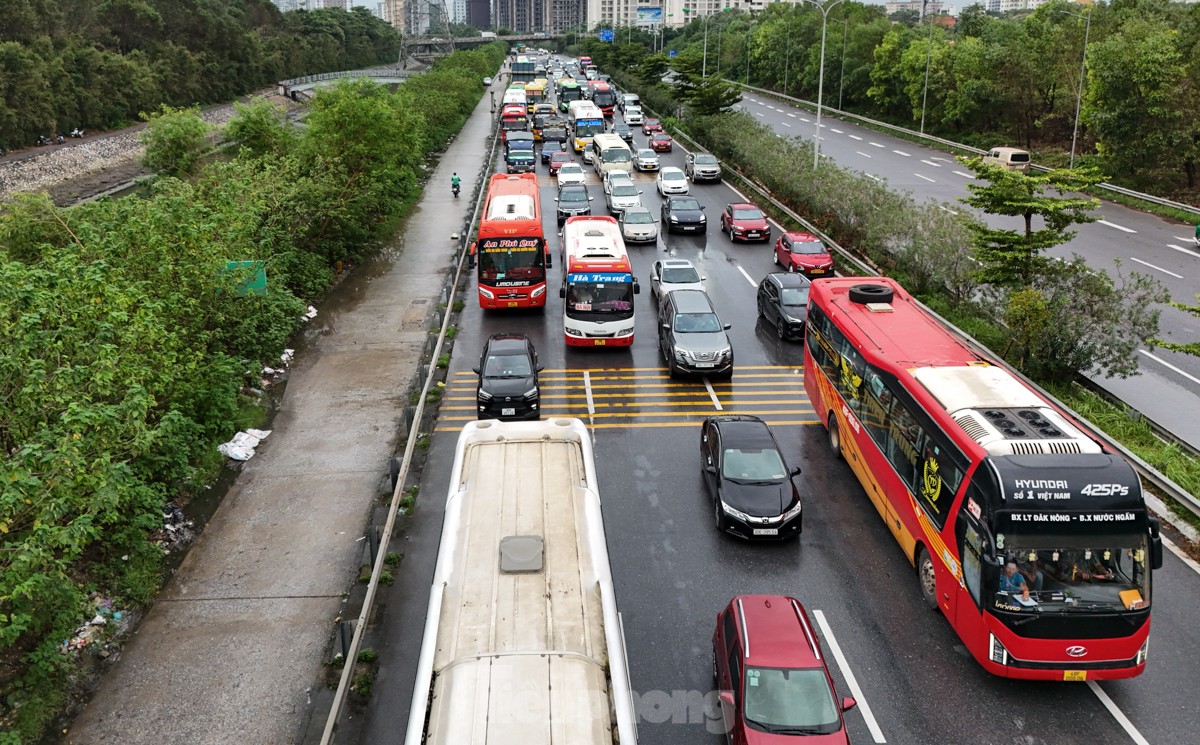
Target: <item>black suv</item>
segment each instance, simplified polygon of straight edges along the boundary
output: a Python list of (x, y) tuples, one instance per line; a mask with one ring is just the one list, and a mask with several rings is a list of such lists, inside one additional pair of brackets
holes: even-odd
[(759, 318), (775, 326), (779, 339), (803, 339), (805, 332), (808, 300), (811, 281), (802, 275), (795, 273), (771, 273), (766, 276), (759, 285), (757, 293), (757, 310)]
[(569, 217), (583, 215), (591, 215), (590, 196), (585, 185), (581, 184), (566, 184), (560, 188), (556, 201), (557, 222), (561, 227)]
[(706, 232), (706, 219), (702, 206), (696, 198), (688, 196), (671, 196), (664, 199), (661, 208), (662, 224), (668, 233), (677, 232)]
[(543, 368), (538, 364), (536, 349), (525, 334), (504, 333), (491, 336), (484, 346), (479, 365), (473, 369), (479, 376), (477, 391), (477, 415), (479, 419), (497, 418), (502, 419), (540, 419), (540, 393), (538, 374)]

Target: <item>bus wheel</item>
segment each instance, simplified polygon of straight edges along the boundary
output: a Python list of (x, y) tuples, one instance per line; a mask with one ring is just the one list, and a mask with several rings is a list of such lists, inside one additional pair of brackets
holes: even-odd
[(936, 577), (931, 558), (925, 548), (918, 548), (917, 567), (918, 577), (921, 593), (926, 604), (931, 609), (936, 609), (938, 605), (936, 594)]
[(830, 412), (828, 422), (828, 434), (830, 446), (835, 458), (841, 459), (843, 457), (840, 442), (840, 431), (839, 431), (836, 418), (832, 412)]

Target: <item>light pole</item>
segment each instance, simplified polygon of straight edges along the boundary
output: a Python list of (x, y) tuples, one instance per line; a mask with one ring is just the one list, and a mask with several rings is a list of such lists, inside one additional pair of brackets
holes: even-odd
[[(923, 96), (921, 122), (919, 132), (923, 135), (926, 113), (926, 107), (931, 60), (933, 26), (932, 22), (929, 26), (930, 30), (927, 43), (927, 56)], [(923, 0), (923, 9), (925, 4), (929, 0)]]
[(1077, 94), (1077, 103), (1074, 121), (1069, 167), (1073, 169), (1076, 151), (1077, 136), (1080, 116), (1083, 89), (1085, 81), (1087, 48), (1090, 36), (1090, 22), (1092, 14), (1090, 8), (1087, 12), (1082, 14), (1061, 10), (1057, 12), (1079, 18), (1086, 17), (1085, 34), (1082, 57), (1080, 77)]
[(784, 87), (784, 96), (788, 95), (788, 78), (790, 58), (790, 51), (792, 43), (792, 34), (787, 34), (788, 38), (785, 56)]
[(840, 21), (844, 26), (844, 30), (840, 70), (839, 77), (839, 100), (838, 109), (840, 112), (843, 108), (844, 72), (845, 61), (846, 45), (848, 33), (848, 19), (843, 19)]
[[(703, 62), (702, 63), (702, 77), (706, 77), (707, 55), (708, 33), (708, 26), (713, 14), (711, 13), (705, 17), (704, 26)], [(728, 7), (724, 7), (721, 12), (729, 9)], [(719, 62), (719, 51), (718, 53), (718, 64)]]
[(823, 5), (815, 0), (803, 0), (819, 8), (823, 17), (820, 60), (816, 123), (814, 138), (814, 148), (813, 169), (817, 170), (819, 159), (821, 118), (822, 110), (823, 86), (826, 36), (828, 16), (829, 11), (844, 0), (833, 0)]

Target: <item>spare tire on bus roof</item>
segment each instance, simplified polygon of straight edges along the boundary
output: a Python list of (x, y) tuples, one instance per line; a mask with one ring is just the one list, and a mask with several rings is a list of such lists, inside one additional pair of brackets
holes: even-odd
[(893, 289), (885, 285), (877, 284), (858, 284), (850, 287), (848, 292), (850, 301), (861, 304), (876, 303), (891, 303), (894, 297), (894, 293)]

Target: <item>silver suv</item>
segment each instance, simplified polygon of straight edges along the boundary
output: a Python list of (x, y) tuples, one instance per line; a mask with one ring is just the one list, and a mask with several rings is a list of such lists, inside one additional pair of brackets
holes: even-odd
[(720, 181), (722, 177), (721, 165), (715, 156), (705, 153), (688, 153), (685, 162), (685, 175), (694, 183), (701, 181)]
[(715, 311), (707, 294), (703, 290), (681, 289), (666, 293), (659, 301), (659, 345), (672, 377), (682, 374), (693, 374), (732, 377), (734, 362), (733, 350), (726, 331), (731, 328), (731, 324), (722, 324)]

